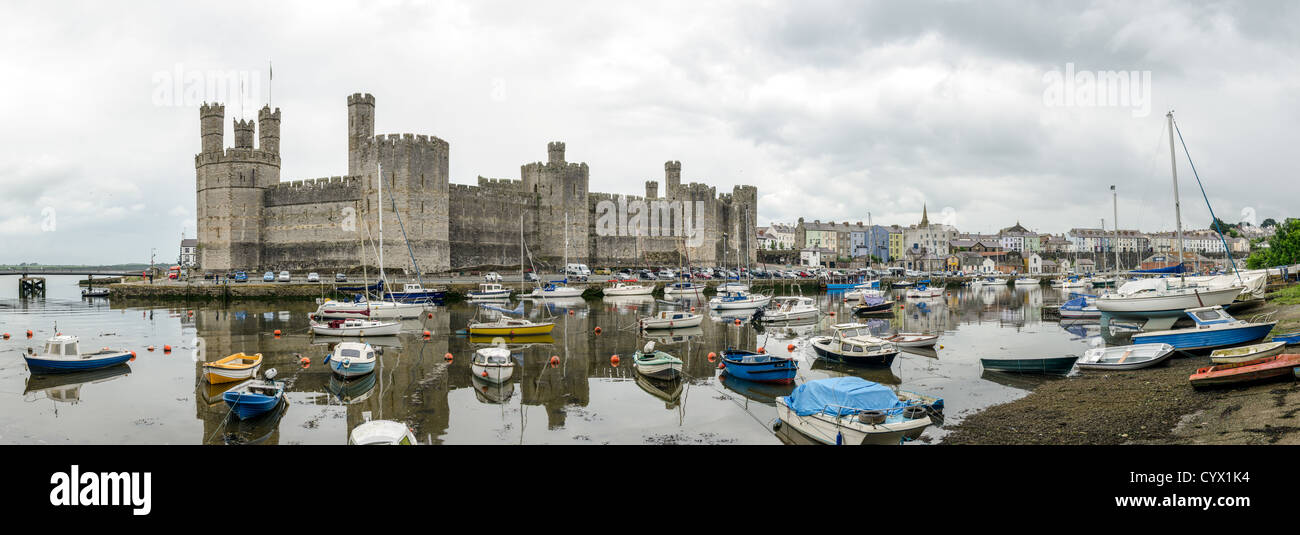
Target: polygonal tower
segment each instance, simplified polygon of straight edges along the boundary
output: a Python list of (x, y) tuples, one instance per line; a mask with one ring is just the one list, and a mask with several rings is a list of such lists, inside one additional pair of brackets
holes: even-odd
[(263, 195), (266, 188), (279, 182), (280, 162), (278, 151), (278, 113), (275, 122), (276, 151), (261, 150), (253, 146), (254, 121), (235, 121), (235, 148), (223, 149), (224, 105), (204, 103), (199, 110), (202, 140), (200, 153), (195, 156), (196, 176), (196, 207), (198, 234), (198, 263), (201, 270), (212, 272), (223, 272), (231, 270), (255, 270), (260, 268)]
[(570, 263), (587, 263), (589, 254), (588, 242), (590, 213), (587, 201), (589, 178), (589, 169), (587, 163), (570, 163), (565, 161), (565, 143), (556, 141), (547, 144), (548, 161), (531, 163), (521, 166), (521, 182), (525, 192), (535, 194), (538, 201), (538, 225), (533, 230), (533, 236), (528, 243), (534, 258), (555, 268), (561, 267), (566, 257)]

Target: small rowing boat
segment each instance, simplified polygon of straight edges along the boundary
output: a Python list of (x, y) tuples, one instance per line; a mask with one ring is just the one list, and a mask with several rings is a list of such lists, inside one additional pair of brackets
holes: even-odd
[(270, 411), (278, 405), (283, 399), (284, 390), (283, 385), (268, 378), (267, 380), (251, 380), (223, 393), (223, 399), (239, 419), (245, 420), (259, 416)]
[(241, 381), (254, 377), (260, 368), (263, 360), (262, 354), (247, 355), (241, 352), (226, 357), (214, 362), (202, 364), (203, 377), (211, 384), (217, 384)]
[(727, 349), (722, 352), (723, 369), (724, 373), (740, 379), (758, 382), (765, 382), (785, 384), (792, 383), (797, 373), (799, 363), (791, 357), (777, 357), (769, 354), (752, 351), (733, 349)]
[(1222, 364), (1201, 368), (1188, 378), (1194, 388), (1200, 388), (1238, 384), (1277, 378), (1282, 377), (1291, 377), (1294, 373), (1293, 369), (1300, 366), (1300, 354), (1282, 354), (1243, 362)]
[(1212, 363), (1219, 364), (1242, 362), (1280, 354), (1287, 344), (1281, 341), (1274, 341), (1237, 347), (1218, 349), (1211, 352), (1210, 359)]
[(933, 347), (937, 342), (939, 336), (935, 334), (915, 333), (897, 333), (897, 334), (883, 338), (889, 341), (900, 347), (917, 348)]
[(634, 353), (633, 358), (633, 366), (637, 372), (650, 377), (662, 379), (674, 379), (680, 376), (683, 364), (681, 360), (669, 354), (654, 349), (655, 344), (652, 340), (646, 344), (643, 349)]
[(1288, 345), (1296, 345), (1300, 344), (1300, 332), (1294, 332), (1292, 333), (1278, 334), (1272, 335), (1271, 340), (1284, 342)]
[(1133, 370), (1149, 367), (1163, 362), (1175, 353), (1174, 347), (1168, 344), (1139, 344), (1133, 345), (1089, 349), (1078, 360), (1076, 364), (1081, 369), (1124, 370)]
[(1079, 357), (1075, 355), (1060, 357), (1042, 357), (1038, 356), (1022, 357), (1012, 356), (980, 359), (981, 364), (985, 370), (1020, 373), (1067, 374), (1073, 367)]

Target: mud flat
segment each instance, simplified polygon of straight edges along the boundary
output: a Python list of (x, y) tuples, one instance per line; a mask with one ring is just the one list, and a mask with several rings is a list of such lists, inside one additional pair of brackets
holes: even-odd
[[(1028, 396), (969, 415), (942, 442), (952, 444), (1300, 444), (1300, 383), (1290, 379), (1203, 391), (1194, 390), (1187, 379), (1197, 368), (1210, 365), (1207, 355), (1172, 357), (1165, 366), (1131, 371), (1075, 371), (1077, 375), (1040, 384)], [(1300, 330), (1300, 305), (1278, 305), (1270, 302), (1238, 316), (1247, 319), (1254, 314), (1272, 312), (1279, 323), (1274, 333)], [(1300, 347), (1291, 346), (1286, 352), (1300, 354)]]

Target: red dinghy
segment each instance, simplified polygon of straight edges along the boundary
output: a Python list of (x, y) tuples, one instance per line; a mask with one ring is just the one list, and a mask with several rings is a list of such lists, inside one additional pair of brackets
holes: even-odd
[(1243, 383), (1292, 375), (1295, 368), (1300, 367), (1300, 354), (1283, 354), (1237, 363), (1221, 364), (1199, 369), (1189, 377), (1191, 384), (1195, 388)]

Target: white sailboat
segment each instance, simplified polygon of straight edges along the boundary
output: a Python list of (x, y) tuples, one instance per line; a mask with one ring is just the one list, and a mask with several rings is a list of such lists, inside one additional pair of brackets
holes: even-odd
[[(1221, 287), (1204, 286), (1188, 281), (1180, 275), (1180, 280), (1176, 283), (1170, 279), (1152, 279), (1124, 284), (1113, 293), (1102, 295), (1096, 302), (1097, 309), (1112, 316), (1145, 320), (1147, 328), (1169, 329), (1177, 318), (1183, 317), (1182, 310), (1230, 304), (1245, 288), (1238, 284)], [(1170, 139), (1171, 171), (1174, 190), (1179, 266), (1184, 261), (1183, 240), (1181, 221), (1181, 206), (1178, 194), (1176, 155), (1174, 148), (1174, 128), (1172, 111), (1167, 116)]]
[(549, 281), (543, 286), (536, 288), (529, 296), (535, 298), (560, 298), (581, 297), (585, 289), (571, 287), (567, 285), (568, 281), (567, 264), (569, 247), (569, 237), (568, 235), (569, 223), (568, 217), (566, 213), (565, 222), (565, 242), (564, 263), (566, 267), (565, 277), (563, 280)]

